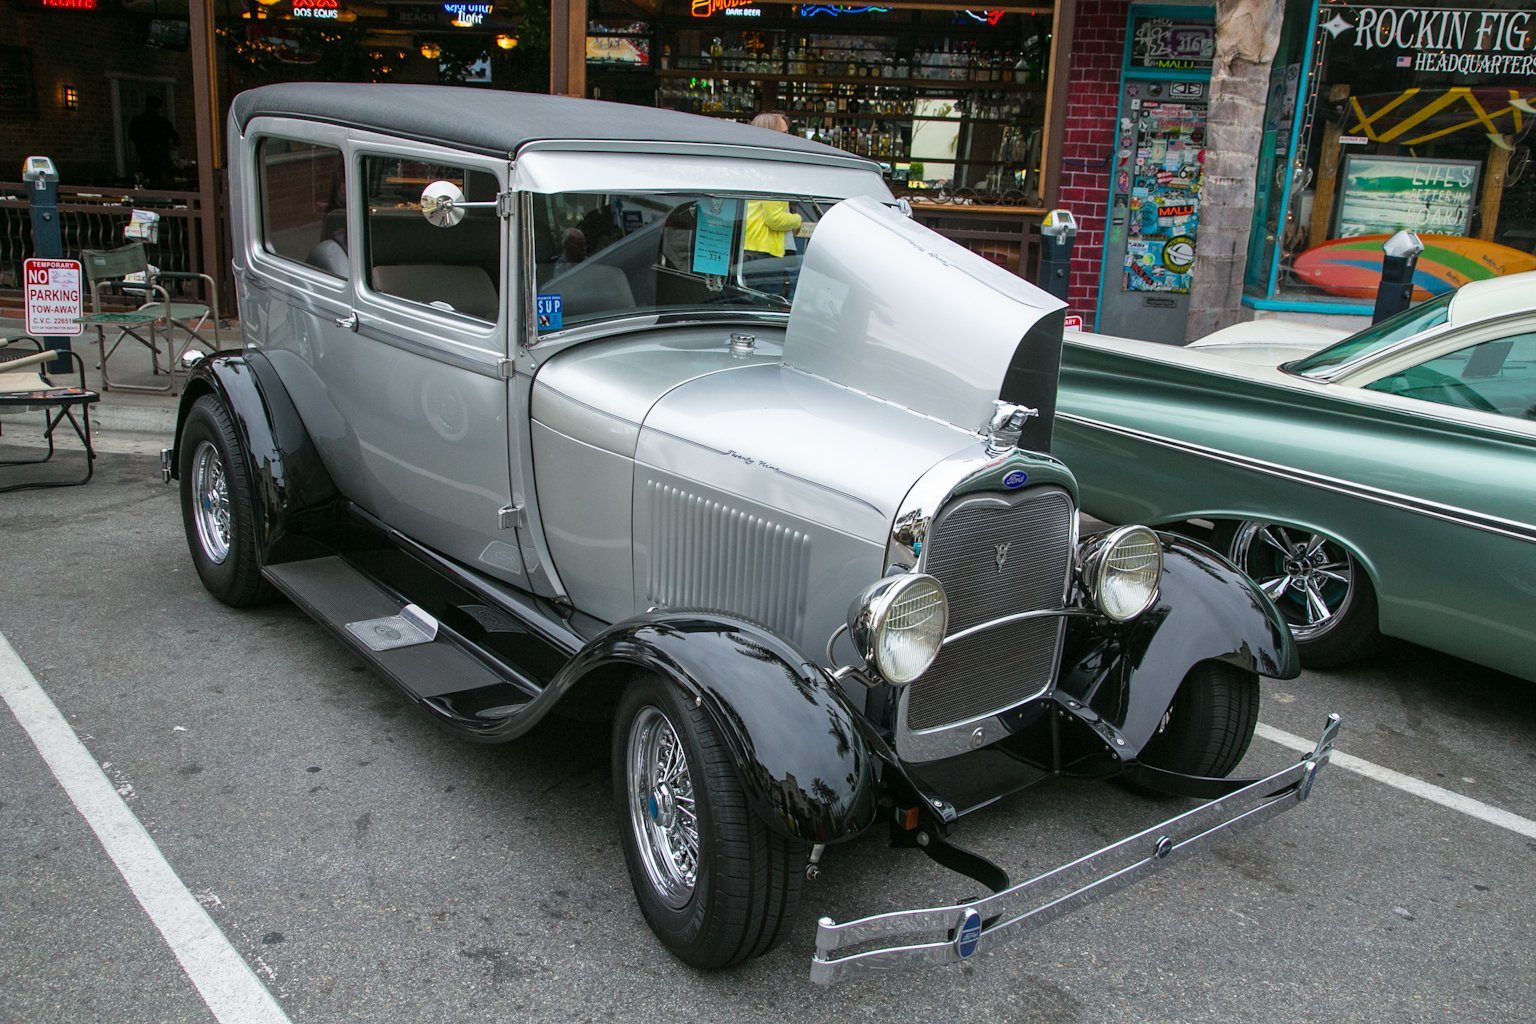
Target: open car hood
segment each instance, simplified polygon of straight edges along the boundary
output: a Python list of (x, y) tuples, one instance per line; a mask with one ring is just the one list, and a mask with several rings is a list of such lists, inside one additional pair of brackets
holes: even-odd
[(785, 337), (785, 365), (973, 432), (985, 427), (1022, 339), (1033, 325), (1066, 304), (1011, 273), (870, 198), (852, 198), (835, 205), (819, 222), (806, 250)]

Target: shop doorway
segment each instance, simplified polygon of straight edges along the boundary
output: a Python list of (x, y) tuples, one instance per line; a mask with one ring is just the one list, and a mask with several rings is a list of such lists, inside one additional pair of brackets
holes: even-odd
[(135, 116), (145, 110), (147, 100), (153, 96), (159, 100), (159, 113), (171, 121), (183, 137), (183, 147), (192, 146), (191, 133), (182, 131), (182, 126), (176, 125), (175, 78), (115, 75), (109, 78), (113, 119), (115, 170), (119, 179), (128, 180), (132, 178), (135, 167), (135, 157), (129, 135), (129, 124)]

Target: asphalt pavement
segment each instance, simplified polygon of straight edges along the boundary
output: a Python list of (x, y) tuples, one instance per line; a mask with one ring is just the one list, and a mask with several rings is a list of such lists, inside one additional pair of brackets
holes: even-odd
[[(955, 968), (893, 972), (820, 988), (806, 980), (817, 915), (838, 919), (957, 898), (972, 888), (914, 852), (890, 850), (877, 833), (829, 851), (791, 937), (770, 956), (713, 976), (682, 967), (653, 940), (633, 901), (619, 848), (604, 726), (553, 720), (508, 747), (470, 746), (440, 732), (288, 603), (237, 613), (204, 592), (188, 559), (174, 488), (161, 484), (155, 453), (170, 433), (108, 428), (111, 408), (174, 408), (167, 398), (103, 401), (97, 478), (84, 487), (0, 495), (0, 761), (7, 783), (0, 806), (0, 1021), (390, 1021), (825, 1021), (1531, 1022), (1536, 999), (1532, 866), (1536, 853), (1536, 694), (1530, 684), (1400, 642), (1359, 668), (1265, 684), (1260, 732), (1239, 772), (1271, 771), (1295, 759), (1284, 737), (1314, 737), (1329, 710), (1345, 718), (1340, 748), (1361, 761), (1328, 766), (1307, 804), (1127, 891)], [(955, 838), (1025, 877), (1152, 824), (1184, 805), (1148, 801), (1108, 785), (1058, 781), (967, 819)], [(0, 458), (17, 455), (22, 426), (7, 419)], [(58, 728), (39, 727), (47, 703), (58, 710)]]

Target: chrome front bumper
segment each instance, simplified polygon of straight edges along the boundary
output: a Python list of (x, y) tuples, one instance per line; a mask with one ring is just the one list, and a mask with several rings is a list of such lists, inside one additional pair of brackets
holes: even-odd
[(817, 983), (831, 983), (857, 972), (906, 968), (915, 964), (955, 964), (994, 944), (997, 934), (1016, 926), (1019, 935), (1128, 886), (1196, 852), (1228, 833), (1257, 825), (1307, 799), (1318, 771), (1327, 762), (1341, 725), (1337, 715), (1331, 715), (1313, 752), (1293, 766), (1079, 859), (990, 896), (964, 904), (889, 913), (838, 924), (827, 918), (820, 919), (810, 977)]

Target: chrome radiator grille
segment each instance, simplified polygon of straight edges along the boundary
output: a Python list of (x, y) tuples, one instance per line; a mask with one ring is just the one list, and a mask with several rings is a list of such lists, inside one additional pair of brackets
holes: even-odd
[[(934, 523), (923, 552), (924, 570), (937, 577), (946, 590), (950, 609), (949, 634), (1021, 611), (1061, 607), (1072, 557), (1075, 509), (1066, 491), (1044, 488), (1018, 497), (989, 494), (963, 498), (941, 513)], [(905, 689), (907, 730), (929, 730), (985, 717), (1011, 707), (1041, 692), (1053, 679), (1065, 624), (1062, 617), (1051, 617), (1014, 622), (945, 646), (929, 670)]]

